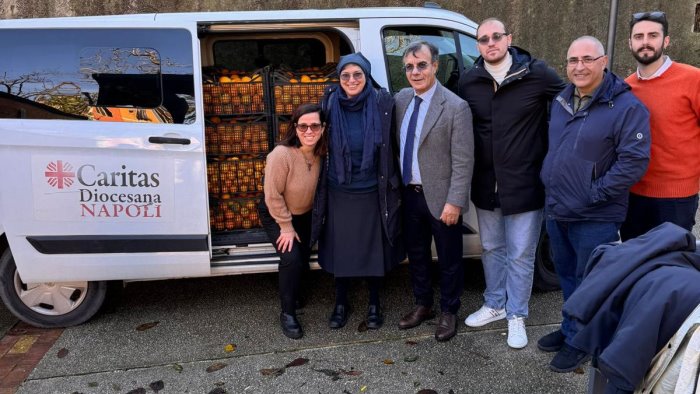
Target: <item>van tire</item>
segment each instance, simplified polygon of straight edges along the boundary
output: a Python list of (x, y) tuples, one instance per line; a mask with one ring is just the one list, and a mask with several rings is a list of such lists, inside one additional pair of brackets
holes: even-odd
[[(43, 303), (35, 305), (27, 305), (20, 295), (27, 290), (26, 284), (22, 282), (18, 275), (14, 259), (8, 247), (0, 258), (0, 296), (8, 310), (21, 320), (35, 327), (46, 328), (66, 327), (80, 324), (91, 318), (100, 308), (104, 301), (107, 289), (107, 282), (103, 281), (70, 282), (62, 283), (41, 283), (30, 291), (43, 291), (48, 296), (41, 299), (48, 302), (55, 300), (63, 302), (66, 309), (64, 313), (54, 312), (54, 305)], [(73, 293), (67, 294), (66, 289), (73, 289)]]
[(555, 270), (554, 263), (551, 252), (549, 238), (545, 229), (543, 228), (541, 232), (536, 252), (535, 259), (534, 286), (535, 288), (542, 291), (551, 291), (560, 289), (559, 279)]

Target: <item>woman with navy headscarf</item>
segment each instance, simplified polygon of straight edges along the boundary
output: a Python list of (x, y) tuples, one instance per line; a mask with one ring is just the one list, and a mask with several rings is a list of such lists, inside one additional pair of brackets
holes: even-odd
[(400, 183), (394, 151), (393, 98), (385, 89), (381, 89), (371, 77), (371, 64), (360, 52), (341, 57), (337, 67), (340, 85), (327, 88), (322, 102), (327, 121), (327, 132), (329, 137), (328, 158), (323, 166), (314, 206), (312, 238), (319, 240), (319, 262), (324, 270), (335, 275), (336, 300), (334, 309), (329, 319), (329, 328), (342, 328), (347, 323), (349, 311), (348, 294), (351, 278), (364, 278), (368, 284), (369, 302), (367, 313), (367, 328), (378, 329), (383, 323), (379, 294), (383, 276), (403, 258), (403, 248), (400, 241), (399, 211)]

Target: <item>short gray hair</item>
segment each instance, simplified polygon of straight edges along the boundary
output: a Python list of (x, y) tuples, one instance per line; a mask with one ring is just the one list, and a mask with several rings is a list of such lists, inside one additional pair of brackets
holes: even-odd
[(403, 56), (404, 60), (409, 54), (416, 56), (417, 51), (421, 51), (424, 46), (428, 48), (431, 56), (431, 61), (434, 63), (438, 62), (438, 58), (439, 52), (437, 47), (433, 44), (429, 42), (425, 41), (416, 41), (409, 44), (404, 51)]

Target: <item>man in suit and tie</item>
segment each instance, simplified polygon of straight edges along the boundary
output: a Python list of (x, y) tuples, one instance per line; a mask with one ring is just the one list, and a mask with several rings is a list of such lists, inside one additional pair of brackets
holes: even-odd
[(396, 93), (396, 121), (400, 128), (399, 139), (403, 181), (404, 235), (410, 266), (415, 303), (415, 308), (400, 320), (399, 329), (406, 329), (418, 326), (425, 320), (433, 318), (433, 294), (431, 276), (431, 236), (435, 241), (440, 271), (441, 313), (435, 334), (437, 341), (447, 341), (456, 334), (456, 320), (463, 288), (462, 235), (462, 215), (468, 208), (469, 190), (474, 161), (472, 121), (470, 108), (466, 102), (442, 86), (436, 79), (438, 64), (438, 49), (428, 42), (414, 42), (407, 47), (403, 56), (404, 71), (411, 86)]

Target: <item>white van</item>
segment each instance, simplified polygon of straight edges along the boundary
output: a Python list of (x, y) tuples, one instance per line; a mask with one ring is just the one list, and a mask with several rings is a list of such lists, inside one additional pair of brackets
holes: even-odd
[[(260, 227), (255, 206), (262, 190), (261, 177), (266, 153), (271, 149), (295, 105), (319, 98), (325, 86), (334, 81), (335, 62), (344, 54), (360, 51), (372, 62), (374, 79), (394, 93), (407, 85), (401, 66), (402, 49), (415, 40), (429, 40), (440, 49), (439, 81), (453, 90), (461, 71), (471, 66), (478, 55), (474, 37), (476, 25), (462, 15), (433, 7), (159, 14), (16, 20), (0, 22), (0, 293), (7, 308), (23, 321), (39, 327), (66, 326), (85, 322), (100, 308), (109, 282), (268, 272), (276, 270), (277, 256)], [(481, 254), (473, 208), (465, 219), (465, 257)]]

